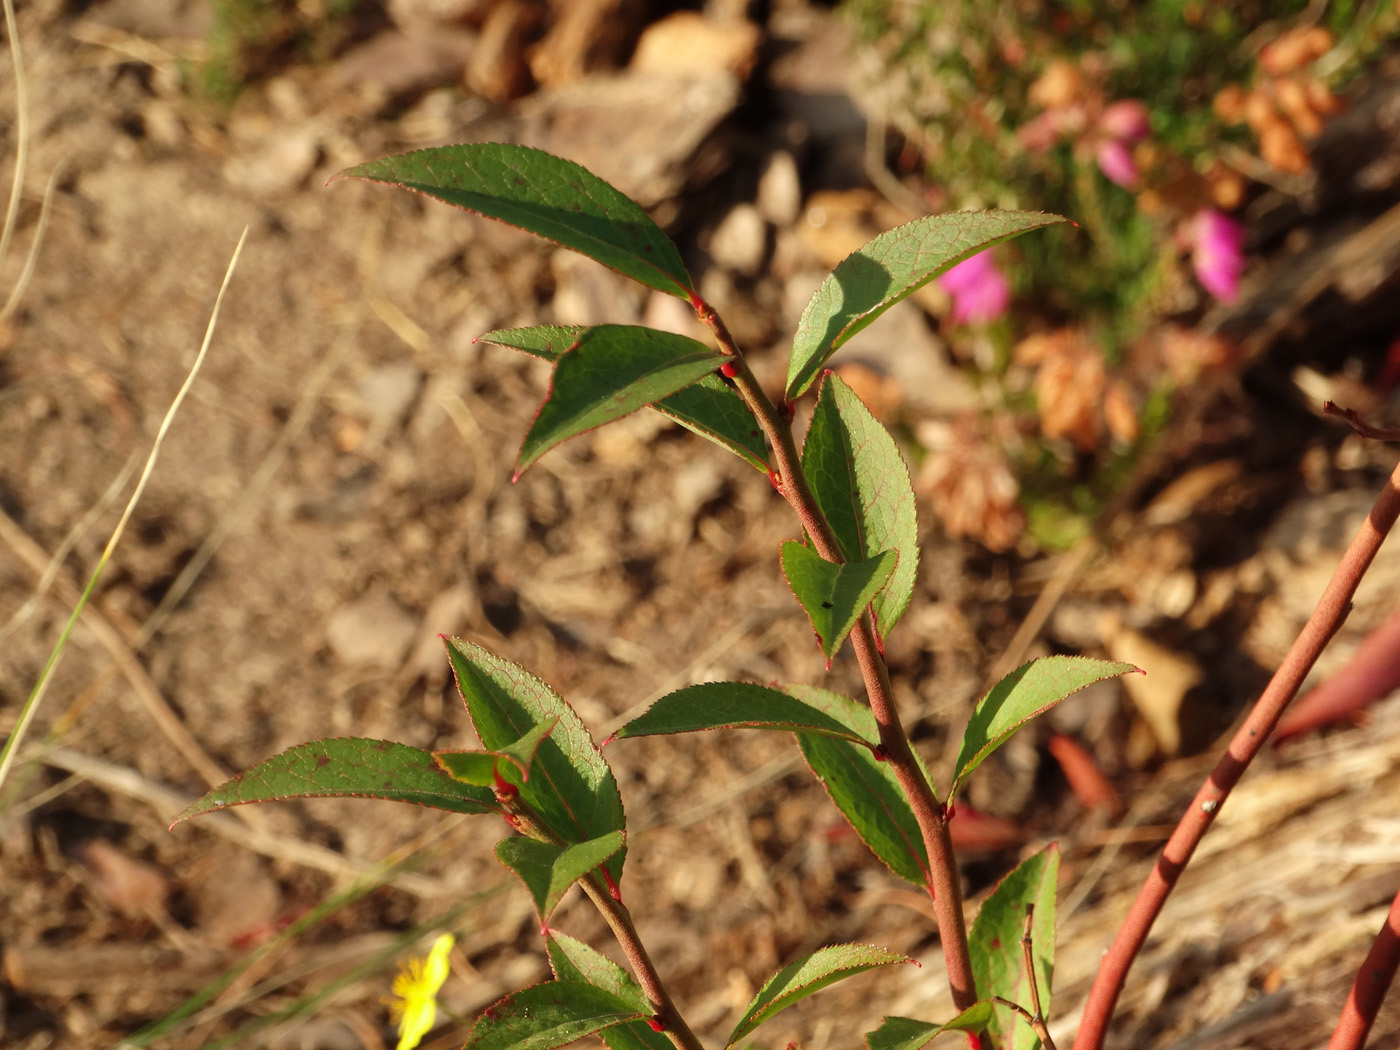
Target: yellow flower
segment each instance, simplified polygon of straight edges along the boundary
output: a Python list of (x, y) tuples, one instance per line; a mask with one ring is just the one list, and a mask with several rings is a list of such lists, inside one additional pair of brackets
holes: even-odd
[(451, 934), (442, 934), (435, 940), (427, 957), (410, 959), (402, 967), (402, 971), (394, 980), (392, 990), (394, 998), (390, 1003), (392, 1013), (398, 1024), (400, 1037), (396, 1050), (413, 1050), (435, 1024), (437, 1011), (436, 996), (449, 974), (448, 955), (456, 940)]

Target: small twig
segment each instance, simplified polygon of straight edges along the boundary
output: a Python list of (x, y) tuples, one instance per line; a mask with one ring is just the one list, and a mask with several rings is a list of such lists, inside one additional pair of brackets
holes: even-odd
[(1328, 1050), (1360, 1050), (1364, 1045), (1384, 999), (1400, 967), (1400, 892), (1396, 893), (1383, 925), (1357, 974), (1336, 1027), (1328, 1044)]
[(1105, 955), (1094, 981), (1073, 1050), (1099, 1050), (1103, 1045), (1108, 1026), (1131, 964), (1145, 943), (1156, 917), (1228, 796), (1265, 743), (1289, 701), (1293, 698), (1328, 641), (1345, 619), (1357, 587), (1383, 541), (1400, 515), (1400, 467), (1399, 463), (1342, 558), (1318, 604), (1269, 683), (1181, 819)]
[[(1035, 1020), (1042, 1022), (1046, 1021), (1040, 998), (1033, 954), (1032, 929), (1034, 910), (1034, 903), (1027, 903), (1025, 907), (1025, 917), (1021, 942), (1025, 967)], [(1053, 1046), (1043, 1034), (1041, 1037), (1048, 1050), (1054, 1050)]]
[(1360, 436), (1385, 441), (1400, 441), (1400, 427), (1380, 427), (1367, 423), (1361, 415), (1353, 409), (1340, 406), (1328, 399), (1323, 405), (1324, 413), (1344, 419)]
[(1015, 1012), (1035, 1033), (1040, 1040), (1044, 1050), (1056, 1050), (1043, 1019), (1033, 1015), (1023, 1007), (1018, 1004), (1003, 997), (995, 995), (991, 997), (991, 1001)]

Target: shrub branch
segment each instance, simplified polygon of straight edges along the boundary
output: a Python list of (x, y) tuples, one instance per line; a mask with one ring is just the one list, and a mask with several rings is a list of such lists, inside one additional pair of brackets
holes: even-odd
[[(928, 888), (938, 923), (953, 1000), (960, 1012), (978, 1001), (970, 958), (961, 887), (945, 811), (919, 767), (895, 707), (888, 667), (876, 638), (872, 615), (867, 609), (850, 635), (872, 712), (879, 728), (881, 751), (891, 767), (915, 815), (930, 863)], [(817, 552), (827, 561), (839, 564), (845, 562), (832, 530), (804, 477), (790, 424), (763, 389), (716, 311), (704, 302), (696, 310), (701, 321), (711, 329), (721, 349), (731, 358), (735, 385), (768, 439), (773, 457), (770, 476), (775, 488), (791, 505)]]
[(1348, 616), (1357, 586), (1400, 513), (1400, 467), (1399, 463), (1342, 558), (1318, 604), (1269, 683), (1184, 814), (1147, 879), (1100, 966), (1073, 1046), (1075, 1050), (1099, 1050), (1103, 1045), (1108, 1025), (1132, 962), (1144, 944), (1163, 905), (1233, 787), (1261, 749), (1286, 706), (1295, 695), (1323, 649)]

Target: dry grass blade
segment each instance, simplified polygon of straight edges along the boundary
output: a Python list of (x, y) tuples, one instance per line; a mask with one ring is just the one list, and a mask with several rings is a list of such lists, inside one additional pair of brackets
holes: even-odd
[(200, 349), (192, 366), (162, 421), (138, 483), (102, 554), (80, 599), (63, 630), (21, 712), (19, 720), (0, 752), (0, 786), (4, 783), (14, 763), (20, 745), (37, 712), (73, 629), (119, 541), (151, 477), (165, 438), (207, 356), (222, 303), (247, 236), (246, 228), (234, 251), (215, 302)]

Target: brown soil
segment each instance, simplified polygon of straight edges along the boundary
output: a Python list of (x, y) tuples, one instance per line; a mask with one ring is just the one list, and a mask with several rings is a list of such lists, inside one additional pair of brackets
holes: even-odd
[[(217, 780), (293, 744), (329, 734), (380, 737), (428, 748), (472, 744), (436, 634), (462, 634), (529, 668), (563, 693), (600, 739), (659, 694), (706, 679), (808, 682), (859, 694), (849, 658), (826, 673), (773, 558), (797, 527), (762, 475), (646, 412), (552, 452), (514, 486), (510, 464), (548, 376), (539, 364), (471, 342), (483, 331), (597, 310), (596, 320), (634, 321), (649, 304), (593, 265), (581, 266), (516, 232), (390, 191), (325, 178), (365, 158), (443, 139), (566, 136), (570, 126), (540, 116), (540, 100), (501, 109), (416, 83), (386, 95), (348, 62), (290, 65), (251, 84), (230, 113), (192, 102), (179, 89), (177, 9), (109, 0), (84, 12), (43, 0), (18, 12), (29, 90), (28, 156), (17, 238), (0, 271), (7, 295), (46, 216), (36, 264), (0, 348), (0, 667), (0, 727), (9, 730), (131, 490), (112, 483), (143, 456), (192, 361), (234, 244), (249, 230), (207, 362), (38, 715), (0, 825), (0, 1043), (19, 1048), (107, 1046), (166, 1015), (260, 944), (266, 953), (162, 1046), (197, 1047), (262, 1020), (239, 1045), (375, 1048), (394, 1041), (382, 1001), (401, 958), (450, 912), (460, 947), (443, 1003), (463, 1016), (547, 974), (533, 910), (489, 853), (504, 827), (375, 801), (282, 802), (166, 829), (175, 813)], [(1105, 619), (1140, 630), (1207, 677), (1192, 695), (1201, 747), (1233, 718), (1287, 644), (1394, 453), (1340, 435), (1279, 394), (1299, 361), (1338, 373), (1396, 320), (1384, 278), (1352, 299), (1345, 348), (1299, 349), (1346, 304), (1340, 279), (1319, 288), (1267, 284), (1221, 326), (1278, 325), (1247, 371), (1185, 400), (1163, 452), (1140, 475), (1140, 495), (1053, 611), (1036, 651), (1114, 648)], [(759, 1033), (762, 1046), (851, 1047), (887, 1013), (937, 1018), (950, 1013), (928, 907), (849, 836), (785, 736), (755, 732), (610, 746), (632, 829), (626, 889), (645, 939), (695, 1029), (717, 1044), (761, 981), (793, 956), (836, 941), (876, 942), (920, 958), (923, 968), (856, 980), (798, 1007)], [(1113, 1046), (1276, 1047), (1320, 1046), (1395, 886), (1400, 710), (1391, 704), (1370, 725), (1267, 757), (1183, 886), (1134, 975)], [(1123, 836), (1077, 807), (1034, 732), (992, 762), (972, 801), (1014, 822), (1024, 842), (968, 856), (974, 893), (1052, 838), (1063, 847), (1062, 902), (1080, 902), (1061, 930), (1054, 1033), (1072, 1031), (1097, 956), (1210, 757), (1161, 760), (1117, 684), (1096, 690), (1059, 723), (1093, 745), (1129, 807)], [(987, 552), (943, 539), (923, 508), (927, 541), (917, 603), (889, 648), (902, 702), (935, 769), (993, 666), (1063, 559)], [(782, 118), (739, 110), (697, 139), (654, 198), (698, 265), (713, 215), (751, 194), (761, 163), (784, 139)], [(780, 340), (783, 284), (722, 275), (741, 331), (756, 347)], [(427, 857), (287, 939), (277, 932), (369, 874), (380, 859), (417, 846)], [(1395, 607), (1400, 575), (1392, 558), (1339, 641), (1344, 651)], [(1381, 192), (1314, 237), (1316, 246), (1377, 229)], [(604, 928), (585, 900), (569, 898), (552, 925), (601, 945)], [(1222, 462), (1224, 482), (1162, 509), (1167, 481)], [(829, 15), (780, 3), (821, 62)], [(837, 135), (848, 109), (811, 90), (807, 117)], [(836, 148), (803, 170), (834, 185), (849, 175)], [(1389, 1007), (1371, 1045), (1400, 1045), (1400, 1009)], [(1292, 241), (1279, 273), (1306, 266)], [(1177, 609), (1169, 595), (1189, 579), (1192, 599)], [(14, 113), (14, 82), (5, 81), (0, 113)], [(278, 1014), (323, 992), (303, 1016)], [(67, 554), (42, 595), (46, 563)]]

